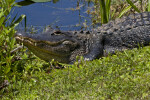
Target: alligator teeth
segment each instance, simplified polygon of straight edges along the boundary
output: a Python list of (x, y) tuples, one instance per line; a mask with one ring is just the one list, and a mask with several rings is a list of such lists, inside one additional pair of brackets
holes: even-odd
[(20, 37), (16, 37), (16, 39), (22, 42), (24, 41), (24, 39)]
[(24, 40), (22, 37), (21, 41), (23, 42)]
[(35, 42), (34, 45), (35, 46), (38, 44)]

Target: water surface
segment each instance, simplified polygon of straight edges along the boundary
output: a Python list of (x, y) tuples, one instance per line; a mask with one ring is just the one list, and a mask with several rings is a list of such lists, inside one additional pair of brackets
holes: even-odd
[[(21, 14), (25, 14), (26, 15), (27, 23), (26, 23), (28, 27), (34, 26), (35, 27), (42, 27), (42, 28), (49, 25), (53, 27), (54, 28), (58, 28), (62, 30), (79, 30), (83, 27), (82, 23), (85, 22), (86, 19), (89, 24), (90, 22), (90, 18), (86, 11), (89, 5), (87, 2), (78, 2), (82, 0), (60, 0), (56, 3), (51, 2), (41, 3), (36, 3), (26, 6), (19, 7), (15, 7), (15, 11), (14, 9), (12, 18), (17, 14), (19, 17)], [(23, 27), (24, 27), (24, 21), (18, 26)], [(23, 1), (21, 0), (16, 0), (16, 2)]]

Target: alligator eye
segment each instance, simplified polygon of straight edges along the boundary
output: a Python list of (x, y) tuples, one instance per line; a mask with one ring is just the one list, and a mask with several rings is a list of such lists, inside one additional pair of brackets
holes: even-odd
[(62, 32), (60, 31), (56, 31), (51, 34), (52, 35), (62, 35)]
[(62, 44), (67, 45), (72, 43), (69, 41), (64, 41)]

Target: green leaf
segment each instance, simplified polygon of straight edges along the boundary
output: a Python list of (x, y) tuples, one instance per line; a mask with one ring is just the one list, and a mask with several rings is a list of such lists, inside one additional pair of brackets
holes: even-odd
[(17, 26), (25, 17), (25, 15), (21, 15), (10, 27), (12, 28)]
[(0, 9), (0, 18), (5, 15), (4, 14), (5, 10), (4, 12), (3, 9)]
[(131, 5), (125, 8), (124, 9), (121, 13), (120, 11), (119, 18), (123, 16), (127, 11), (131, 9)]
[(23, 6), (26, 6), (34, 3), (36, 2), (30, 1), (22, 1), (18, 2), (14, 5), (19, 7)]
[(14, 18), (12, 20), (11, 24), (14, 23), (15, 20), (18, 14), (16, 14)]
[(133, 4), (131, 0), (126, 0), (128, 3), (129, 4), (134, 8), (134, 10), (140, 13), (140, 10)]
[(14, 46), (15, 42), (15, 38), (12, 38), (11, 42), (10, 43), (10, 48), (12, 49)]
[(148, 0), (148, 11), (150, 11), (150, 0)]
[(0, 27), (1, 27), (5, 19), (5, 17), (1, 17), (3, 18), (0, 18)]
[(52, 0), (25, 0), (23, 1), (18, 2), (14, 5), (17, 6), (18, 6), (18, 7), (30, 5), (34, 3), (46, 2), (50, 2)]
[(50, 2), (52, 0), (32, 0), (30, 1), (37, 2)]
[(11, 69), (9, 65), (9, 63), (6, 67), (5, 65), (4, 72), (5, 74), (9, 73)]

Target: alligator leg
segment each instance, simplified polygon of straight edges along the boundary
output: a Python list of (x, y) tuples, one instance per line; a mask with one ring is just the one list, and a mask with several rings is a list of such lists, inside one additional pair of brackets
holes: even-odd
[[(89, 43), (90, 45), (89, 44), (87, 48), (89, 49), (87, 51), (89, 53), (85, 54), (83, 57), (84, 57), (84, 60), (88, 60), (89, 61), (93, 60), (93, 59), (96, 59), (103, 56), (103, 40), (102, 40), (102, 36), (99, 36), (99, 37), (94, 37), (95, 39), (93, 39), (93, 41), (88, 41), (91, 42)], [(90, 43), (91, 43), (91, 44)]]

